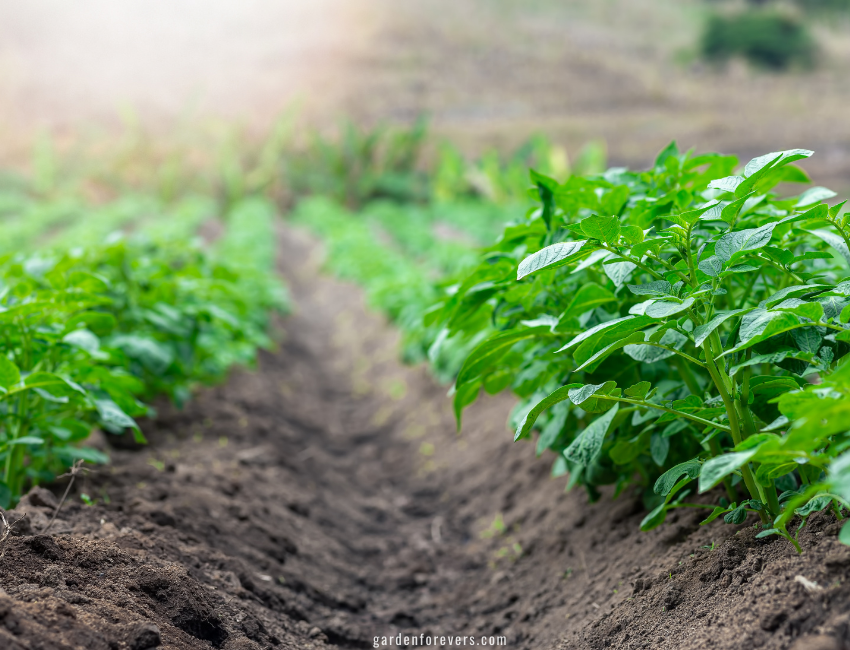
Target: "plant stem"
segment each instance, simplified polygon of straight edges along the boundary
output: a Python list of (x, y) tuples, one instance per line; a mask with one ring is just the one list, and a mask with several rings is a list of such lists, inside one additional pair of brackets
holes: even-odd
[(775, 485), (773, 480), (770, 480), (769, 484), (764, 489), (767, 501), (767, 505), (774, 518), (780, 514), (781, 510)]
[(718, 429), (723, 431), (730, 432), (730, 428), (721, 424), (687, 413), (655, 404), (650, 402), (606, 395), (599, 395), (598, 398), (602, 400), (615, 401), (659, 410), (696, 422), (703, 425)]
[[(721, 376), (715, 363), (709, 337), (703, 344), (708, 369), (724, 403), (730, 423), (730, 432), (736, 446), (742, 442), (737, 411), (727, 389), (726, 383)], [(763, 497), (759, 490), (748, 464), (745, 464), (741, 469), (743, 480), (752, 499), (763, 501)], [(769, 523), (765, 511), (758, 511), (763, 523)]]
[(619, 252), (602, 243), (602, 248), (619, 257), (624, 260), (634, 264), (642, 270), (648, 273), (658, 280), (663, 280), (664, 278), (654, 270), (644, 265), (641, 261)]

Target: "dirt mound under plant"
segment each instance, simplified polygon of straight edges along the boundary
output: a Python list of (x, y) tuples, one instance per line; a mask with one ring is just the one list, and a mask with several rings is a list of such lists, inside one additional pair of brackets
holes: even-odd
[(97, 500), (89, 507), (76, 498), (64, 506), (48, 535), (40, 534), (54, 512), (56, 499), (42, 490), (31, 493), (11, 516), (24, 511), (29, 515), (6, 544), (0, 568), (0, 648), (139, 650), (150, 648), (368, 648), (377, 635), (504, 635), (508, 648), (782, 648), (836, 650), (850, 645), (850, 550), (839, 543), (831, 514), (814, 514), (801, 537), (802, 557), (783, 539), (756, 540), (753, 524), (698, 526), (699, 513), (672, 513), (669, 525), (644, 534), (637, 530), (643, 514), (638, 498), (588, 505), (583, 493), (562, 494), (563, 481), (548, 478), (549, 462), (535, 458), (531, 444), (513, 445), (503, 423), (511, 400), (486, 399), (466, 414), (467, 431), (458, 437), (445, 393), (424, 371), (397, 364), (397, 335), (364, 308), (358, 289), (318, 276), (318, 249), (297, 232), (282, 235), (281, 263), (299, 310), (285, 322), (278, 352), (261, 356), (257, 373), (236, 372), (225, 386), (204, 391), (183, 412), (160, 406), (160, 418), (148, 425), (149, 448), (114, 450), (112, 466), (84, 477), (74, 488)]

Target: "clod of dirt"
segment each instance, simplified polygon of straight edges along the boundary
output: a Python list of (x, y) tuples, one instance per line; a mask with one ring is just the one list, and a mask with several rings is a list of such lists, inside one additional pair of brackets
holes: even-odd
[(127, 636), (127, 644), (131, 650), (150, 650), (148, 649), (159, 647), (161, 643), (161, 634), (159, 628), (155, 625), (151, 623), (140, 623), (129, 630)]
[(152, 598), (154, 607), (168, 617), (174, 626), (179, 628), (196, 638), (210, 642), (216, 647), (221, 647), (228, 635), (222, 623), (201, 587), (187, 578), (184, 570), (178, 567), (170, 568), (158, 568), (148, 566), (140, 568), (137, 577), (138, 588)]
[(44, 587), (60, 588), (66, 586), (66, 582), (61, 567), (57, 565), (48, 565), (43, 572), (39, 584)]
[(720, 550), (720, 563), (723, 569), (730, 570), (734, 569), (740, 565), (745, 558), (745, 553), (743, 549), (736, 545), (731, 543), (723, 546)]
[(850, 548), (844, 548), (828, 554), (824, 561), (826, 566), (832, 569), (838, 569), (850, 565)]
[(769, 611), (761, 616), (759, 623), (761, 628), (766, 631), (771, 632), (777, 629), (787, 618), (787, 613), (783, 611)]
[(11, 526), (11, 536), (26, 536), (34, 534), (31, 518), (19, 507), (18, 509), (7, 511), (4, 513), (8, 524)]
[(60, 560), (63, 556), (63, 552), (52, 537), (45, 535), (38, 535), (26, 540), (32, 551), (48, 560)]
[(663, 603), (666, 610), (671, 610), (681, 603), (684, 598), (684, 589), (677, 583), (671, 583), (664, 589), (663, 598)]
[(42, 487), (38, 486), (33, 488), (21, 499), (17, 509), (19, 510), (26, 511), (27, 506), (34, 507), (42, 507), (54, 510), (58, 507), (58, 501), (53, 493)]

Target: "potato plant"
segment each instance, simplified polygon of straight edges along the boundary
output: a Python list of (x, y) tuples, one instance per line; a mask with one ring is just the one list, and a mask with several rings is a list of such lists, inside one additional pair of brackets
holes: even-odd
[[(452, 394), (459, 425), (462, 411), (484, 389), (491, 394), (510, 387), (522, 400), (512, 417), (517, 441), (537, 433), (538, 454), (548, 448), (557, 454), (553, 475), (569, 474), (569, 486), (583, 485), (595, 501), (602, 485), (613, 484), (617, 495), (633, 483), (643, 487), (649, 513), (640, 525), (645, 531), (660, 525), (671, 508), (706, 508), (705, 524), (722, 515), (728, 523), (742, 523), (750, 511), (762, 520), (762, 535), (780, 535), (800, 549), (787, 524), (796, 513), (804, 521), (810, 513), (831, 506), (839, 518), (850, 494), (850, 458), (829, 466), (850, 444), (850, 362), (846, 362), (850, 339), (850, 225), (842, 204), (826, 205), (836, 194), (820, 186), (786, 197), (776, 187), (811, 182), (795, 162), (813, 155), (809, 150), (791, 150), (759, 156), (740, 169), (734, 156), (682, 154), (673, 143), (658, 156), (652, 169), (639, 173), (616, 167), (596, 176), (572, 176), (565, 183), (531, 172), (538, 206), (506, 228), (499, 242), (485, 251), (480, 264), (426, 318), (444, 325), (443, 341), (489, 333), (467, 358), (458, 374)], [(724, 491), (688, 501), (694, 490), (705, 493), (720, 485)]]
[(146, 238), (109, 241), (101, 245), (50, 254), (8, 257), (0, 261), (0, 453), (0, 507), (9, 507), (28, 485), (51, 480), (76, 460), (104, 463), (109, 459), (99, 450), (82, 446), (95, 426), (115, 435), (132, 429), (138, 442), (145, 440), (134, 418), (150, 413), (143, 401), (163, 393), (179, 404), (187, 400), (194, 385), (221, 380), (232, 365), (251, 363), (258, 348), (270, 344), (266, 331), (269, 312), (285, 307), (285, 298), (272, 273), (273, 209), (264, 202), (238, 205), (231, 214), (229, 227), (217, 255), (187, 242), (158, 242)]

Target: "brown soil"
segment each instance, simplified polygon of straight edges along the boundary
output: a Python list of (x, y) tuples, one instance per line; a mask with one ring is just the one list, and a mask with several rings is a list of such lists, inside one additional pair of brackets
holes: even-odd
[(489, 399), (471, 409), (463, 436), (457, 437), (445, 393), (422, 368), (405, 368), (396, 363), (398, 336), (364, 307), (360, 290), (317, 275), (318, 248), (301, 234), (282, 233), (282, 265), (299, 310), (285, 321), (278, 351), (261, 355), (256, 372), (235, 372), (226, 385), (203, 391), (182, 413), (162, 405), (160, 418), (146, 426), (151, 445), (141, 450), (115, 449), (111, 467), (89, 475), (74, 487), (101, 501), (90, 507), (71, 497), (48, 535), (38, 534), (54, 511), (55, 497), (41, 488), (28, 495), (11, 516), (25, 510), (29, 518), (7, 542), (0, 567), (0, 648), (123, 650), (211, 648), (368, 648), (377, 635), (505, 635), (508, 648), (783, 648), (833, 650), (850, 647), (850, 551), (834, 537), (838, 527), (828, 516), (815, 516), (800, 538), (806, 554), (798, 557), (785, 541), (756, 540), (753, 524), (697, 526), (697, 512), (672, 516), (667, 526), (647, 534), (638, 532), (642, 509), (634, 497), (588, 505), (582, 493), (563, 494), (563, 482), (548, 478), (548, 460), (535, 459), (531, 445), (513, 445), (503, 423), (511, 400)]

